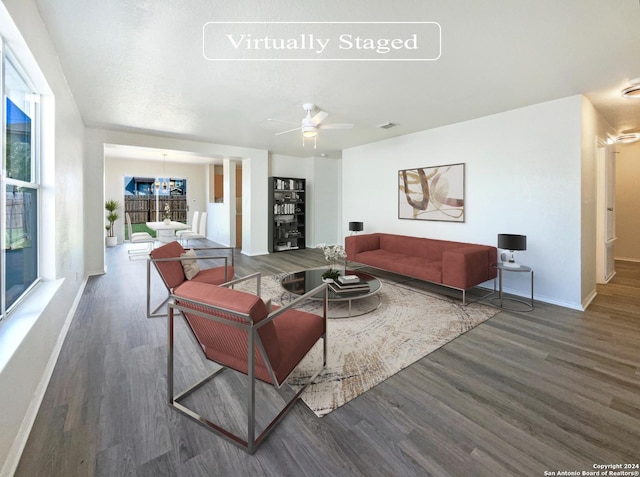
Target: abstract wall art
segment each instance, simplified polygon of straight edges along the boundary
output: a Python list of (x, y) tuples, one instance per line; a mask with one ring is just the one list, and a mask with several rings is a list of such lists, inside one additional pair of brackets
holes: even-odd
[(398, 219), (404, 219), (438, 221), (465, 222), (465, 163), (408, 169), (398, 171)]

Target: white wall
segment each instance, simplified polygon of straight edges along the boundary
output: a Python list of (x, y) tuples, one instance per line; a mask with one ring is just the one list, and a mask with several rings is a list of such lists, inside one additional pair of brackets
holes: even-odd
[[(43, 159), (44, 163), (40, 203), (42, 219), (39, 232), (43, 238), (40, 254), (41, 273), (45, 281), (39, 288), (49, 290), (50, 300), (27, 299), (0, 327), (0, 343), (4, 338), (10, 339), (14, 351), (6, 355), (4, 347), (0, 376), (0, 476), (11, 475), (17, 463), (43, 394), (85, 278), (83, 213), (84, 175), (86, 171), (83, 159), (83, 124), (59, 64), (57, 55), (33, 0), (4, 0), (0, 7), (0, 32), (17, 55), (40, 89), (42, 80), (47, 91), (43, 97), (41, 106), (43, 126)], [(38, 75), (34, 75), (33, 68), (41, 70)], [(31, 61), (25, 62), (27, 55)]]
[(640, 203), (640, 187), (637, 186), (640, 179), (640, 141), (632, 144), (618, 144), (615, 149), (620, 153), (616, 155), (616, 234), (618, 238), (615, 243), (614, 248), (616, 260), (627, 260), (640, 263), (640, 215), (637, 210)]
[(598, 143), (606, 144), (608, 137), (612, 136), (614, 132), (610, 126), (595, 109), (586, 97), (582, 97), (581, 134), (581, 265), (581, 303), (585, 309), (596, 295), (597, 257), (597, 244), (598, 222), (597, 212), (598, 156)]
[(189, 206), (189, 217), (195, 211), (206, 211), (206, 183), (207, 165), (177, 163), (169, 161), (154, 161), (118, 158), (108, 158), (105, 163), (105, 198), (120, 201), (122, 207), (119, 211), (120, 218), (115, 225), (115, 233), (119, 244), (124, 241), (124, 230), (126, 226), (124, 215), (124, 176), (157, 177), (167, 177), (187, 179), (187, 199)]
[[(395, 138), (343, 151), (342, 168), (342, 235), (347, 231), (346, 223), (351, 220), (364, 220), (365, 232), (385, 232), (494, 245), (499, 232), (527, 235), (527, 251), (518, 253), (522, 263), (532, 266), (535, 272), (535, 294), (537, 299), (578, 309), (582, 308), (581, 271), (581, 128), (582, 97), (574, 96), (444, 127)], [(398, 195), (397, 173), (400, 169), (460, 163), (466, 163), (465, 224), (397, 219)], [(525, 296), (530, 292), (527, 276), (512, 273), (505, 275), (505, 290)]]
[(311, 227), (309, 240), (307, 242), (307, 247), (313, 247), (321, 243), (332, 244), (343, 244), (342, 238), (338, 233), (341, 214), (336, 212), (340, 210), (340, 200), (342, 193), (340, 185), (341, 167), (341, 160), (323, 157), (314, 157), (309, 159), (308, 169), (307, 194), (309, 206), (307, 208), (308, 222), (307, 227)]
[(299, 157), (290, 156), (275, 154), (270, 154), (269, 159), (268, 177), (275, 177), (305, 178), (306, 179), (308, 171), (308, 159)]
[(268, 173), (269, 165), (268, 156), (265, 150), (265, 155), (258, 157), (252, 156), (242, 160), (243, 234), (242, 253), (248, 255), (263, 255), (268, 253), (268, 203), (267, 199), (268, 183)]

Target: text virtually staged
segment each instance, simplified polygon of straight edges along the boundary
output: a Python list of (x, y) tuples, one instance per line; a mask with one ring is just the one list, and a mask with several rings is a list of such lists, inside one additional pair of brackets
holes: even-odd
[(441, 26), (435, 22), (357, 22), (353, 23), (339, 22), (216, 22), (212, 21), (205, 24), (203, 28), (203, 55), (210, 60), (359, 60), (412, 60), (423, 61), (436, 60), (440, 57), (441, 47)]

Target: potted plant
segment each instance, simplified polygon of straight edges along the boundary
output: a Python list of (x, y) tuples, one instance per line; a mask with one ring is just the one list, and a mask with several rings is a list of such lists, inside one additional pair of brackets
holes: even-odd
[(328, 246), (325, 244), (320, 244), (316, 247), (323, 251), (325, 258), (329, 264), (329, 268), (322, 274), (323, 281), (330, 282), (337, 280), (341, 272), (335, 268), (337, 260), (346, 258), (346, 252), (343, 246), (339, 245), (332, 246)]
[(169, 202), (166, 202), (164, 206), (164, 223), (168, 225), (169, 224), (171, 223), (171, 211)]
[(117, 238), (114, 232), (114, 224), (119, 217), (119, 215), (116, 211), (120, 208), (120, 203), (112, 199), (110, 199), (105, 202), (105, 208), (108, 212), (106, 216), (108, 223), (105, 227), (107, 231), (106, 245), (110, 247), (117, 245)]

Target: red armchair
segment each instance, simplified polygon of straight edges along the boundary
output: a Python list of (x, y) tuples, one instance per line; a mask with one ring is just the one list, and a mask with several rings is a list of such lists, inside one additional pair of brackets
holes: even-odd
[[(259, 273), (219, 286), (190, 281), (173, 290), (169, 304), (168, 388), (169, 403), (172, 407), (204, 427), (251, 454), (255, 452), (258, 447), (326, 365), (327, 351), (327, 285), (323, 284), (284, 307), (277, 308), (270, 312), (259, 295), (260, 277)], [(181, 400), (212, 380), (226, 369), (233, 370), (248, 376), (246, 403), (247, 426), (246, 437), (237, 435), (184, 405)], [(261, 430), (256, 429), (256, 379), (275, 387), (284, 398), (283, 387), (291, 372), (322, 337), (323, 341), (323, 364), (281, 409), (277, 415)], [(176, 396), (174, 390), (174, 317), (176, 310), (182, 314), (194, 336), (200, 349), (206, 358), (225, 366)], [(324, 290), (324, 304), (322, 316), (295, 309), (298, 304)], [(228, 288), (243, 280), (257, 276), (257, 292), (253, 294)], [(244, 401), (234, 399), (233, 403), (240, 403)]]
[[(230, 251), (230, 266), (229, 259), (226, 255), (197, 255), (186, 251), (176, 240), (155, 249), (150, 252), (150, 258), (147, 264), (147, 317), (167, 316), (159, 311), (168, 301), (171, 293), (185, 283), (190, 281), (218, 285), (234, 279), (234, 247), (213, 247), (190, 249), (196, 251)], [(154, 265), (168, 291), (167, 296), (163, 302), (151, 310), (151, 264)], [(198, 263), (202, 260), (219, 260), (224, 262), (223, 266), (200, 269)]]

